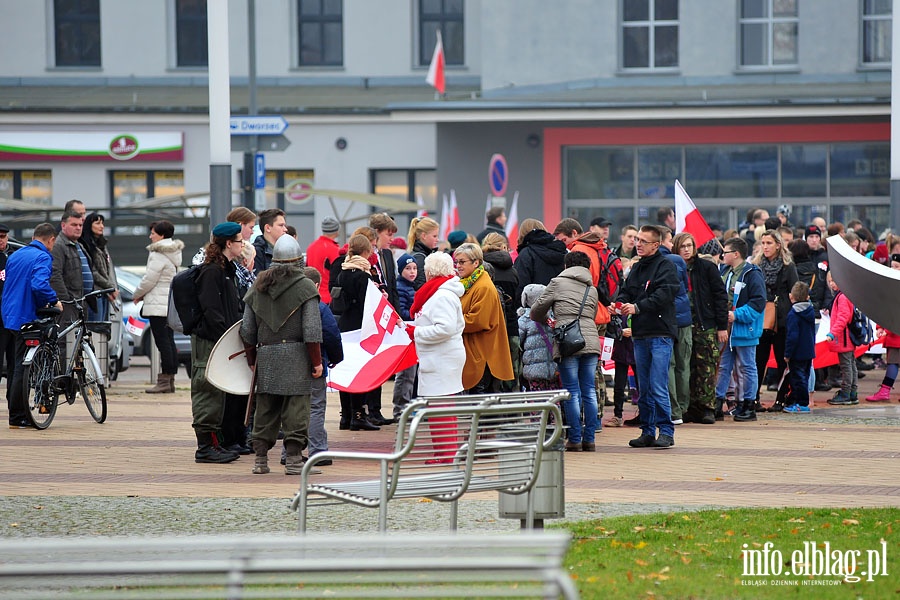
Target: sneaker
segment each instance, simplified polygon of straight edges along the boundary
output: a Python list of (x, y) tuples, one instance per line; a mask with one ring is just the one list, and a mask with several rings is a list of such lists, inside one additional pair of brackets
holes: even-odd
[(811, 410), (809, 406), (803, 406), (798, 404), (795, 404), (785, 407), (784, 412), (794, 414), (811, 413)]
[(770, 406), (767, 410), (767, 412), (774, 413), (782, 412), (786, 409), (785, 408), (784, 404), (780, 402), (775, 402), (774, 404)]
[(605, 421), (603, 423), (604, 426), (613, 427), (620, 427), (624, 426), (624, 419), (621, 417), (616, 417), (614, 416), (609, 418)]
[(32, 423), (27, 419), (23, 419), (15, 421), (9, 423), (9, 429), (13, 430), (16, 429), (29, 429), (33, 428)]
[(771, 383), (767, 385), (767, 391), (773, 392), (777, 392), (779, 388), (777, 384), (775, 383)]
[(656, 441), (656, 439), (652, 436), (643, 434), (639, 437), (629, 441), (629, 446), (636, 448), (642, 448), (653, 447)]
[(319, 466), (329, 466), (333, 465), (333, 460), (331, 459), (324, 459), (316, 463)]
[(664, 449), (673, 447), (675, 444), (673, 436), (665, 435), (661, 434), (655, 441), (652, 445), (655, 448)]
[(854, 401), (850, 396), (839, 390), (832, 398), (827, 400), (827, 403), (833, 405), (849, 405), (858, 404), (858, 400)]
[(680, 425), (684, 423), (683, 419), (679, 418), (680, 419), (674, 419), (671, 421), (673, 425)]

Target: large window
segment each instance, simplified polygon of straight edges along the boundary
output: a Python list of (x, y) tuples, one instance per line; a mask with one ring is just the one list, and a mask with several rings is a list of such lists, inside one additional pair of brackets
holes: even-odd
[(50, 170), (0, 170), (0, 198), (11, 199), (18, 199), (49, 206), (52, 202), (52, 179)]
[[(437, 184), (436, 171), (432, 169), (378, 169), (370, 171), (372, 194), (390, 196), (413, 203), (418, 203), (427, 211), (428, 215), (436, 220), (440, 221), (441, 217), (437, 197)], [(408, 228), (409, 219), (399, 215), (395, 215), (400, 236), (404, 236)]]
[(100, 14), (99, 0), (54, 0), (53, 7), (55, 46), (55, 65), (59, 67), (99, 67), (101, 63)]
[(891, 62), (892, 40), (892, 0), (863, 0), (862, 29), (862, 64), (867, 65), (887, 65)]
[(133, 203), (150, 198), (180, 194), (184, 194), (184, 174), (182, 170), (166, 171), (115, 170), (110, 172), (111, 207), (120, 208), (126, 207)]
[(178, 67), (208, 67), (208, 41), (207, 4), (206, 0), (175, 0), (175, 11), (176, 63)]
[(419, 0), (419, 65), (429, 65), (434, 51), (438, 30), (441, 34), (446, 65), (463, 65), (465, 60), (464, 45), (464, 0)]
[(744, 67), (774, 67), (788, 65), (796, 65), (798, 61), (798, 0), (740, 0), (740, 64)]
[(343, 62), (343, 27), (342, 0), (298, 0), (299, 66), (341, 66)]
[(679, 66), (679, 47), (678, 0), (622, 0), (622, 69), (660, 69), (675, 68)]

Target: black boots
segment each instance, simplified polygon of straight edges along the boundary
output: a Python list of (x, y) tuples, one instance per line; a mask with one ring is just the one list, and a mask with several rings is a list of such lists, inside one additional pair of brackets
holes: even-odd
[(739, 412), (735, 414), (733, 420), (737, 422), (757, 421), (757, 418), (755, 408), (755, 401), (751, 400), (752, 401), (742, 401)]
[(373, 424), (368, 420), (364, 412), (355, 412), (348, 428), (352, 431), (357, 431), (361, 430), (368, 431), (373, 431), (380, 430), (380, 427)]
[(220, 446), (216, 434), (211, 432), (201, 432), (197, 431), (196, 435), (198, 442), (198, 448), (195, 454), (195, 462), (200, 463), (216, 463), (220, 464), (229, 463), (237, 459), (239, 454), (225, 449)]

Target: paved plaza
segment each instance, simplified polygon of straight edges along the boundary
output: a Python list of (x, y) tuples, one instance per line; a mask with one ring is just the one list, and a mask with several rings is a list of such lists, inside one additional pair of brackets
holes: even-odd
[[(628, 448), (627, 441), (639, 434), (636, 428), (606, 428), (597, 436), (597, 453), (570, 453), (565, 456), (565, 491), (568, 518), (710, 506), (805, 507), (900, 506), (900, 454), (896, 438), (900, 424), (900, 404), (895, 393), (890, 404), (831, 407), (824, 403), (831, 393), (817, 393), (812, 415), (761, 414), (757, 423), (733, 423), (730, 418), (713, 426), (687, 424), (676, 427), (676, 447), (666, 450)], [(268, 528), (290, 530), (293, 516), (286, 503), (298, 486), (298, 476), (285, 476), (277, 463), (281, 443), (270, 453), (271, 474), (251, 475), (252, 457), (243, 457), (228, 465), (195, 464), (188, 378), (179, 370), (176, 394), (150, 395), (142, 393), (150, 378), (146, 358), (136, 358), (133, 366), (109, 390), (109, 416), (106, 424), (94, 424), (83, 405), (61, 405), (52, 426), (47, 431), (0, 429), (0, 535), (28, 535), (15, 529), (22, 523), (35, 523), (34, 512), (69, 506), (53, 519), (71, 519), (73, 523), (62, 532), (80, 532), (76, 522), (86, 518), (70, 511), (101, 511), (101, 522), (137, 499), (157, 508), (155, 519), (165, 519), (167, 513), (184, 519), (191, 506), (204, 513), (228, 511), (228, 502), (253, 501), (260, 509), (278, 513)], [(397, 426), (388, 426), (377, 432), (338, 431), (338, 394), (329, 392), (327, 422), (330, 446), (334, 450), (390, 450)], [(472, 526), (465, 519), (497, 521), (497, 494), (474, 494), (461, 500), (461, 529)], [(391, 514), (427, 520), (416, 525), (433, 530), (446, 528), (437, 503), (411, 501), (392, 505)], [(372, 478), (359, 463), (339, 461), (315, 477), (323, 480)], [(355, 508), (347, 523), (331, 522), (332, 527), (354, 527), (352, 520), (366, 519), (363, 528), (374, 529), (376, 511)], [(884, 371), (874, 370), (860, 384), (860, 397), (873, 393)], [(391, 384), (384, 387), (385, 414), (389, 414)], [(322, 517), (342, 508), (318, 508)], [(208, 514), (213, 531), (218, 517)], [(764, 402), (771, 402), (773, 393), (764, 393)], [(218, 519), (241, 518), (220, 513)], [(636, 410), (628, 405), (626, 418)], [(213, 501), (214, 510), (203, 508)], [(141, 523), (131, 524), (141, 532)]]

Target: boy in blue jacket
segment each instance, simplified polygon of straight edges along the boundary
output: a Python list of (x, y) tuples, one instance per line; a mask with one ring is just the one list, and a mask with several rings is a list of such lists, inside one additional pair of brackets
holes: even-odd
[(736, 422), (757, 421), (754, 408), (758, 379), (758, 375), (755, 362), (756, 348), (763, 330), (763, 315), (766, 301), (765, 278), (759, 267), (746, 261), (748, 254), (748, 245), (742, 238), (731, 238), (724, 243), (724, 264), (728, 267), (723, 274), (729, 302), (728, 320), (730, 328), (729, 339), (722, 350), (719, 373), (716, 389), (716, 405), (721, 408), (732, 377), (732, 370), (737, 366), (742, 397), (742, 402), (734, 416)]
[(790, 390), (787, 396), (785, 413), (810, 413), (808, 384), (812, 362), (815, 356), (815, 311), (809, 300), (809, 286), (805, 283), (797, 281), (792, 288), (789, 297), (793, 305), (787, 315), (786, 324), (785, 358), (789, 367)]

